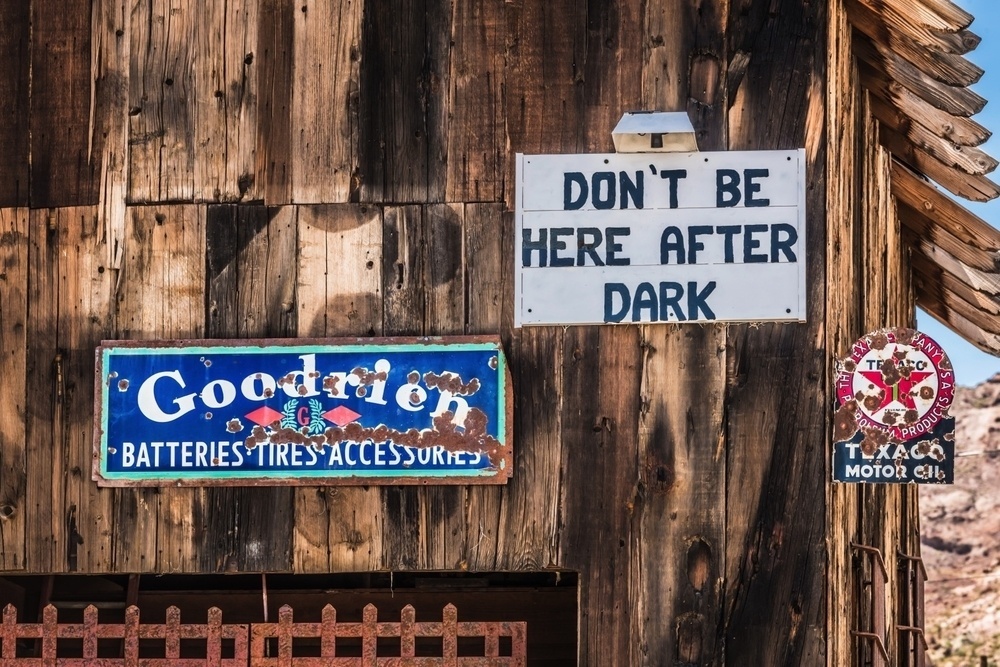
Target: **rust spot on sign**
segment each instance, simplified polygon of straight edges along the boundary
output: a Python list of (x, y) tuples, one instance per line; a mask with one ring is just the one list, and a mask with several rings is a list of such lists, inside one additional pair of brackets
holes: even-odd
[(474, 378), (467, 383), (464, 383), (461, 377), (457, 374), (445, 372), (440, 375), (430, 372), (426, 372), (423, 377), (424, 381), (428, 387), (432, 389), (436, 388), (442, 391), (447, 391), (455, 395), (466, 396), (470, 396), (476, 393), (480, 387), (480, 382), (478, 378)]
[(126, 379), (121, 379), (118, 383), (118, 387), (119, 391), (123, 392), (128, 390), (129, 385), (129, 381)]
[(835, 429), (834, 434), (836, 440), (841, 441), (851, 438), (858, 431), (858, 425), (855, 413), (857, 409), (857, 405), (856, 401), (849, 401), (837, 409), (834, 418), (834, 425)]
[[(369, 371), (367, 368), (357, 367), (351, 371), (351, 374), (357, 376), (359, 379), (359, 387), (365, 387), (372, 386), (376, 381), (385, 382), (387, 379), (388, 375), (386, 371), (378, 372)], [(365, 394), (359, 394), (359, 396), (363, 396)]]
[(882, 350), (889, 344), (889, 340), (886, 334), (880, 331), (873, 334), (870, 339), (871, 347), (876, 350)]
[(498, 467), (505, 456), (501, 442), (487, 432), (488, 417), (479, 408), (469, 408), (463, 429), (454, 424), (454, 413), (447, 411), (433, 418), (433, 429), (424, 430), (410, 429), (404, 432), (383, 425), (365, 427), (354, 421), (342, 427), (327, 428), (322, 435), (309, 435), (304, 429), (282, 428), (277, 421), (267, 429), (258, 425), (253, 427), (251, 434), (244, 442), (245, 447), (252, 450), (261, 443), (312, 445), (316, 450), (343, 442), (361, 443), (370, 440), (376, 443), (389, 441), (402, 445), (417, 448), (429, 448), (438, 446), (449, 452), (483, 452), (494, 467)]
[(863, 453), (868, 456), (874, 455), (878, 448), (889, 442), (889, 436), (885, 431), (875, 428), (866, 428), (864, 431), (864, 437), (860, 445)]

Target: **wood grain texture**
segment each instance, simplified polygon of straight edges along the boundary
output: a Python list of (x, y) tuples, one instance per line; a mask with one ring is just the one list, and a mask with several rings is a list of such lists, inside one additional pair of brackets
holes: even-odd
[[(206, 207), (201, 204), (130, 208), (115, 327), (117, 337), (137, 340), (203, 338), (205, 327), (205, 225)], [(198, 570), (196, 545), (201, 543), (205, 524), (195, 524), (196, 508), (204, 505), (204, 490), (193, 488), (147, 490), (123, 489), (116, 497), (117, 512), (125, 521), (117, 524), (120, 550), (116, 555), (116, 562), (127, 561), (127, 571), (151, 570), (163, 572), (189, 572)]]
[(1000, 231), (990, 225), (984, 220), (943, 194), (939, 190), (894, 159), (891, 164), (891, 185), (893, 195), (902, 203), (943, 228), (949, 233), (966, 244), (985, 251), (1000, 245)]
[(878, 135), (882, 145), (902, 162), (923, 174), (953, 194), (974, 201), (986, 202), (1000, 196), (1000, 186), (984, 176), (969, 174), (943, 162), (926, 151), (914, 145), (906, 137), (883, 124)]
[(32, 26), (31, 37), (30, 152), (31, 158), (30, 200), (32, 208), (96, 204), (98, 179), (95, 156), (100, 154), (99, 146), (95, 154), (90, 128), (93, 110), (91, 94), (91, 2), (87, 0), (41, 0), (31, 3)]
[(293, 338), (297, 329), (297, 314), (295, 292), (298, 266), (296, 256), (298, 250), (297, 225), (294, 207), (266, 207), (262, 205), (220, 205), (208, 207), (206, 227), (206, 321), (208, 338)]
[(121, 267), (126, 221), (126, 204), (128, 185), (129, 145), (128, 136), (129, 54), (131, 35), (131, 22), (129, 18), (128, 0), (100, 0), (94, 3), (94, 16), (92, 30), (94, 43), (91, 70), (94, 104), (91, 132), (92, 153), (100, 171), (98, 189), (98, 221), (104, 237), (103, 245), (107, 254), (104, 264), (107, 269), (117, 270)]
[(0, 319), (0, 376), (8, 379), (7, 399), (0, 403), (0, 571), (24, 570), (27, 566), (25, 535), (29, 514), (26, 494), (27, 472), (25, 421), (27, 412), (26, 335), (28, 296), (28, 210), (23, 208), (0, 208)]
[(55, 212), (43, 209), (30, 212), (28, 242), (28, 293), (26, 370), (27, 384), (25, 419), (25, 442), (28, 475), (26, 493), (27, 498), (25, 539), (27, 547), (26, 560), (31, 571), (61, 572), (66, 570), (65, 547), (61, 539), (64, 533), (59, 514), (62, 499), (53, 494), (61, 487), (56, 469), (60, 462), (56, 452), (56, 435), (59, 431), (62, 399), (61, 368), (62, 359), (58, 347), (57, 329), (59, 297), (58, 289), (59, 231)]
[[(381, 285), (383, 219), (381, 209), (372, 206), (346, 204), (298, 207), (298, 275), (297, 279), (298, 331), (300, 337), (373, 336), (382, 333), (383, 309)], [(300, 487), (295, 490), (295, 523), (293, 566), (296, 572), (364, 571), (378, 567), (382, 550), (383, 524), (381, 498), (377, 489), (369, 487)]]
[[(580, 152), (583, 147), (579, 135), (582, 127), (583, 75), (579, 70), (582, 46), (585, 41), (586, 7), (581, 3), (570, 0), (539, 3), (531, 2), (507, 3), (506, 8), (507, 29), (505, 39), (507, 43), (505, 89), (505, 112), (511, 154), (519, 153)], [(514, 187), (505, 191), (505, 204), (511, 211), (514, 207)], [(513, 160), (508, 160), (506, 182), (514, 183)]]
[(931, 50), (917, 44), (910, 38), (895, 31), (873, 11), (857, 0), (849, 0), (847, 4), (849, 8), (848, 15), (853, 26), (879, 46), (899, 55), (924, 73), (941, 82), (958, 86), (969, 86), (978, 81), (984, 71), (960, 55)]
[[(918, 123), (913, 123), (901, 115), (892, 107), (881, 101), (877, 96), (873, 96), (870, 105), (873, 115), (886, 127), (896, 132), (913, 146), (918, 146), (948, 167), (968, 174), (982, 175), (992, 172), (1000, 162), (977, 147), (959, 146), (937, 135)], [(906, 159), (905, 153), (902, 157)]]
[(502, 500), (497, 541), (496, 570), (535, 570), (564, 565), (559, 552), (560, 512), (563, 483), (563, 449), (574, 446), (564, 442), (562, 406), (566, 380), (558, 368), (565, 356), (565, 330), (551, 327), (531, 327), (514, 332), (508, 351), (516, 399), (514, 418), (515, 449), (513, 474)]
[[(509, 333), (513, 322), (513, 276), (509, 259), (513, 254), (513, 216), (505, 213), (499, 203), (483, 204), (465, 204), (464, 245), (465, 333), (496, 335), (504, 331), (503, 346), (510, 364), (511, 337)], [(464, 527), (465, 533), (465, 548), (459, 568), (474, 571), (497, 571), (499, 535), (516, 527), (500, 522), (506, 499), (510, 497), (510, 479), (506, 486), (476, 485), (467, 487)], [(508, 437), (513, 438), (516, 456), (520, 455), (513, 423), (508, 425)], [(539, 508), (543, 514), (552, 508)]]
[(635, 417), (641, 407), (638, 392), (621, 389), (640, 386), (639, 327), (577, 327), (566, 330), (562, 362), (563, 372), (561, 491), (560, 505), (562, 509), (558, 548), (559, 565), (580, 571), (580, 601), (579, 656), (581, 664), (630, 665), (629, 638), (636, 610), (629, 604), (629, 592), (639, 576), (632, 554), (637, 534), (633, 512), (637, 484), (638, 424)]
[(507, 148), (504, 104), (505, 6), (502, 0), (476, 0), (453, 3), (452, 40), (446, 107), (449, 119), (447, 126), (447, 177), (443, 199), (448, 202), (493, 202), (502, 199), (507, 186), (505, 182), (507, 155)]
[[(262, 205), (219, 205), (208, 207), (206, 225), (206, 333), (208, 338), (288, 338), (294, 336), (296, 329), (295, 291), (298, 243), (293, 207), (267, 208)], [(222, 487), (205, 489), (202, 516), (194, 516), (195, 525), (205, 525), (202, 542), (197, 548), (200, 571), (252, 572), (257, 571), (291, 571), (294, 524), (294, 490), (289, 487)]]
[[(330, 203), (358, 201), (352, 194), (357, 187), (352, 181), (358, 163), (359, 87), (360, 67), (359, 56), (364, 45), (361, 26), (363, 10), (367, 11), (365, 3), (348, 0), (306, 0), (295, 4), (293, 31), (293, 52), (290, 116), (290, 144), (291, 197), (295, 203)], [(272, 90), (272, 119), (278, 103)], [(279, 26), (284, 27), (285, 15), (281, 14)]]
[(62, 429), (55, 434), (57, 450), (62, 460), (62, 480), (53, 480), (64, 488), (55, 496), (64, 498), (59, 514), (63, 519), (64, 535), (66, 571), (109, 571), (111, 564), (111, 534), (116, 527), (112, 523), (112, 495), (109, 489), (99, 489), (91, 479), (94, 425), (94, 352), (100, 341), (111, 336), (111, 319), (113, 274), (105, 265), (108, 255), (96, 207), (58, 209), (58, 220), (60, 253), (58, 266), (59, 294), (58, 333), (61, 379), (57, 378), (63, 399), (60, 404)]
[(256, 154), (256, 171), (257, 186), (267, 205), (283, 205), (291, 202), (291, 170), (292, 132), (291, 123), (292, 71), (294, 56), (294, 34), (295, 8), (293, 4), (279, 0), (260, 0), (257, 50), (254, 59), (259, 70), (258, 128)]
[(448, 153), (445, 130), (449, 81), (449, 55), (452, 30), (450, 4), (442, 0), (388, 0), (368, 5), (365, 10), (361, 42), (360, 114), (360, 200), (393, 204), (444, 201), (447, 170), (445, 163)]
[(6, 64), (0, 71), (0, 145), (5, 147), (0, 157), (0, 208), (25, 207), (29, 202), (29, 85), (31, 34), (31, 3), (21, 2), (9, 2), (0, 6), (0, 23), (4, 28), (0, 33), (0, 60)]
[(751, 54), (743, 83), (730, 101), (728, 149), (734, 150), (806, 147), (806, 250), (807, 324), (731, 325), (727, 353), (727, 522), (724, 615), (727, 661), (750, 664), (820, 664), (825, 650), (825, 517), (826, 452), (827, 420), (819, 406), (828, 405), (827, 359), (817, 342), (822, 336), (825, 313), (826, 168), (826, 15), (825, 6), (786, 0), (766, 12), (761, 5), (738, 1), (730, 5), (730, 41)]
[(966, 30), (950, 31), (935, 30), (930, 28), (908, 11), (898, 11), (898, 3), (887, 4), (873, 0), (857, 0), (864, 6), (878, 15), (883, 22), (897, 32), (910, 38), (917, 44), (932, 51), (954, 54), (964, 54), (976, 48), (981, 41), (980, 37)]
[(638, 643), (631, 664), (661, 664), (669, 658), (684, 664), (721, 664), (724, 651), (717, 611), (722, 603), (726, 549), (726, 442), (723, 428), (726, 369), (725, 329), (719, 326), (671, 328), (647, 326), (641, 328), (644, 352), (639, 417), (639, 480), (634, 505), (641, 532), (636, 542), (634, 558), (640, 581), (636, 606)]
[[(385, 295), (384, 328), (386, 335), (442, 335), (463, 333), (466, 298), (464, 268), (464, 207), (460, 204), (433, 204), (422, 206), (387, 207), (384, 218), (383, 288)], [(389, 487), (381, 489), (385, 525), (382, 560), (390, 568), (409, 565), (418, 569), (460, 569), (466, 561), (467, 532), (466, 528), (467, 488), (462, 486), (437, 487)]]
[[(637, 415), (639, 430), (639, 480), (634, 506), (640, 532), (633, 551), (637, 575), (631, 664), (655, 665), (670, 661), (680, 664), (718, 664), (724, 659), (722, 617), (711, 610), (721, 607), (726, 551), (725, 453), (724, 412), (726, 329), (721, 327), (641, 326), (642, 365), (641, 408)], [(728, 96), (741, 87), (745, 72), (728, 52), (727, 21), (723, 3), (677, 6), (664, 2), (647, 4), (642, 108), (687, 109), (702, 151), (726, 149)], [(750, 58), (750, 47), (739, 44), (741, 57)], [(676, 63), (689, 63), (686, 71)]]
[[(429, 335), (459, 335), (464, 333), (465, 321), (466, 288), (464, 243), (465, 207), (461, 204), (431, 204), (424, 207), (424, 226), (426, 257), (423, 289), (425, 297), (425, 332)], [(468, 487), (455, 485), (421, 487), (417, 489), (421, 510), (420, 551), (422, 569), (460, 569), (461, 563), (467, 563), (467, 542), (466, 519)]]
[(257, 0), (234, 0), (206, 5), (157, 1), (132, 7), (129, 96), (129, 202), (232, 201), (257, 197), (255, 169), (257, 77), (252, 54), (256, 44)]
[[(827, 131), (830, 143), (827, 159), (827, 236), (826, 261), (827, 275), (838, 277), (839, 288), (826, 290), (827, 304), (825, 342), (829, 375), (835, 372), (834, 362), (839, 356), (847, 353), (860, 331), (860, 304), (853, 296), (857, 291), (853, 287), (859, 279), (858, 246), (861, 187), (856, 151), (861, 143), (861, 89), (851, 49), (851, 29), (842, 2), (832, 4), (829, 25), (828, 72), (830, 91), (828, 98)], [(854, 589), (853, 556), (849, 543), (858, 539), (859, 493), (854, 485), (826, 484), (826, 526), (841, 528), (831, 536), (827, 554), (827, 666), (832, 667), (852, 662), (855, 642), (849, 634), (855, 627), (852, 593)], [(827, 476), (833, 472), (827, 465)]]

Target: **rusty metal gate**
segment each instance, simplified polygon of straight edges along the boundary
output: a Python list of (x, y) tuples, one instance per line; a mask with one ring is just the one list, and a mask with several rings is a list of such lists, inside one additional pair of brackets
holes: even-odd
[[(95, 606), (85, 608), (82, 623), (59, 623), (55, 606), (44, 607), (42, 623), (17, 623), (17, 611), (11, 604), (4, 608), (0, 634), (0, 666), (5, 667), (119, 667), (192, 667), (196, 666), (229, 667), (316, 667), (320, 665), (339, 667), (526, 667), (526, 622), (459, 622), (455, 605), (444, 606), (441, 622), (416, 622), (413, 606), (403, 607), (399, 623), (378, 621), (376, 606), (369, 604), (364, 609), (362, 622), (337, 622), (336, 610), (330, 604), (323, 608), (321, 622), (294, 622), (292, 608), (282, 606), (277, 623), (224, 624), (219, 608), (209, 609), (207, 623), (181, 623), (178, 607), (168, 607), (165, 624), (140, 623), (139, 608), (128, 606), (123, 624), (99, 623)], [(439, 640), (432, 655), (418, 655), (417, 644), (422, 639)], [(459, 650), (460, 640), (472, 639), (479, 651)]]

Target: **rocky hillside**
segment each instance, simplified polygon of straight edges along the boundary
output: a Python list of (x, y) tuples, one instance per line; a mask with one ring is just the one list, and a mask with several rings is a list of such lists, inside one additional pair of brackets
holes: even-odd
[(987, 656), (991, 667), (1000, 665), (1000, 377), (1000, 373), (975, 388), (958, 388), (952, 410), (956, 417), (956, 453), (955, 484), (951, 486), (925, 486), (920, 489), (922, 553), (928, 574), (926, 589), (926, 632), (930, 647), (931, 664), (937, 667), (979, 666), (981, 656)]

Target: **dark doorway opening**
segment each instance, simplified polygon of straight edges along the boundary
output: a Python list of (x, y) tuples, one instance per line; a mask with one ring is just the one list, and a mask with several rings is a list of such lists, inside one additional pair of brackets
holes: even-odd
[[(178, 607), (182, 623), (205, 623), (210, 607), (220, 608), (224, 623), (254, 624), (278, 622), (280, 608), (290, 606), (296, 623), (321, 623), (326, 604), (335, 607), (337, 622), (361, 623), (366, 605), (376, 606), (379, 622), (399, 622), (404, 606), (413, 605), (417, 622), (440, 622), (445, 605), (455, 605), (459, 622), (488, 622), (521, 621), (527, 623), (527, 665), (576, 665), (577, 646), (578, 578), (575, 572), (548, 571), (527, 573), (382, 572), (313, 575), (269, 574), (183, 575), (13, 575), (0, 578), (0, 607), (13, 603), (20, 623), (40, 623), (44, 606), (51, 603), (58, 611), (58, 623), (81, 623), (86, 606), (97, 606), (100, 623), (122, 623), (129, 603), (138, 606), (142, 623), (165, 623), (169, 607)], [(458, 641), (458, 655), (483, 655), (483, 639), (466, 638)], [(294, 656), (319, 656), (319, 641), (304, 639), (293, 642)], [(442, 640), (429, 637), (417, 641), (417, 655), (440, 655)], [(379, 639), (380, 655), (399, 655), (399, 639)], [(361, 648), (343, 639), (338, 642), (338, 655), (347, 655)], [(19, 642), (18, 654), (28, 655), (36, 649), (30, 639)], [(64, 641), (59, 653), (70, 658), (76, 644)], [(198, 655), (204, 648), (191, 642), (180, 649)], [(102, 640), (101, 651), (117, 652), (117, 643)], [(500, 639), (500, 655), (510, 650), (508, 640)]]

